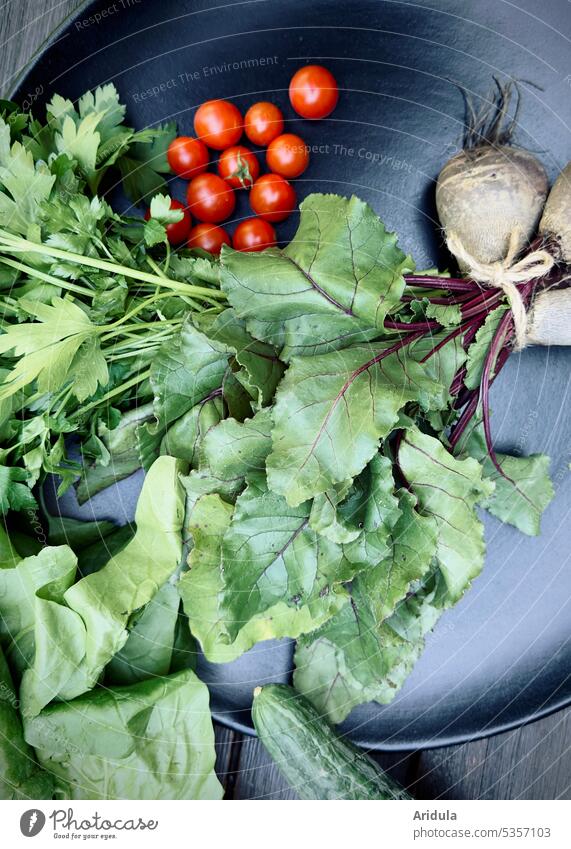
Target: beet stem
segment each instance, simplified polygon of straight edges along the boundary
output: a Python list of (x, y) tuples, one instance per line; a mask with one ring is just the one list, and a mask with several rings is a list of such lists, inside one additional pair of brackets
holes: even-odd
[(453, 429), (449, 437), (450, 447), (454, 449), (468, 424), (477, 410), (479, 399), (479, 389), (469, 390), (469, 394), (467, 398), (467, 402), (461, 415)]
[(472, 281), (461, 278), (452, 278), (425, 276), (405, 275), (404, 278), (407, 285), (438, 289), (447, 289), (450, 291), (471, 292), (479, 285)]
[(386, 320), (384, 324), (385, 329), (409, 332), (409, 333), (422, 331), (423, 333), (427, 333), (433, 330), (441, 330), (441, 325), (437, 322), (428, 321), (415, 323), (397, 322)]

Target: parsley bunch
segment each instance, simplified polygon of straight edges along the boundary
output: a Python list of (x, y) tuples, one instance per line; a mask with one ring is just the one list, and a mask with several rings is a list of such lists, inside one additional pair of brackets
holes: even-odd
[[(123, 413), (152, 399), (148, 366), (162, 343), (170, 337), (188, 311), (217, 310), (222, 299), (210, 260), (188, 253), (171, 256), (164, 226), (181, 216), (165, 194), (166, 150), (176, 131), (173, 124), (136, 131), (124, 125), (125, 110), (112, 84), (80, 97), (77, 105), (56, 95), (48, 105), (44, 125), (5, 101), (0, 112), (0, 300), (3, 333), (0, 338), (2, 463), (0, 470), (0, 510), (35, 508), (32, 488), (49, 472), (61, 476), (60, 493), (76, 478), (82, 466), (67, 456), (66, 436), (73, 435), (81, 441), (85, 460), (105, 462), (109, 455), (99, 433), (117, 426)], [(152, 194), (150, 220), (116, 214), (99, 193), (114, 186), (118, 177), (134, 202)]]

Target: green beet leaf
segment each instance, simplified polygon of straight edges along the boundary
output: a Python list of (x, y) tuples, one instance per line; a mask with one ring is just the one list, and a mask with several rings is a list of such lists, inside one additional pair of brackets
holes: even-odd
[[(386, 539), (386, 555), (383, 560), (361, 572), (353, 583), (350, 603), (314, 633), (300, 639), (296, 653), (295, 686), (334, 722), (341, 722), (356, 705), (372, 700), (387, 702), (391, 700), (409, 672), (422, 647), (424, 633), (432, 627), (436, 619), (427, 611), (433, 597), (422, 584), (432, 567), (437, 541), (437, 527), (435, 519), (418, 514), (414, 497), (404, 489), (400, 494), (398, 519)], [(414, 617), (419, 603), (425, 611), (426, 623), (414, 623)], [(412, 587), (417, 587), (418, 601), (406, 600)], [(408, 630), (393, 627), (397, 621), (409, 621)]]
[(469, 347), (466, 366), (466, 375), (464, 381), (465, 385), (470, 389), (475, 389), (480, 385), (485, 359), (489, 349), (491, 342), (506, 311), (507, 307), (501, 306), (489, 313), (483, 325), (478, 331), (474, 340)]
[(241, 320), (233, 309), (227, 309), (215, 317), (205, 314), (196, 318), (197, 326), (213, 340), (226, 346), (234, 353), (234, 362), (233, 375), (252, 398), (256, 409), (269, 404), (272, 400), (277, 386), (283, 374), (284, 367), (279, 359), (275, 348), (256, 339), (247, 331), (245, 322)]
[[(307, 697), (324, 717), (335, 724), (343, 721), (355, 706), (374, 700), (384, 704), (390, 702), (403, 684), (424, 648), (424, 637), (433, 628), (448, 600), (442, 590), (442, 580), (437, 573), (400, 602), (391, 616), (383, 621), (377, 618), (375, 607), (368, 594), (382, 568), (377, 566), (367, 582), (360, 575), (354, 583), (351, 602), (313, 634), (300, 638), (295, 653), (294, 684), (297, 690)], [(431, 551), (430, 547), (424, 557), (421, 548), (416, 554), (417, 563), (426, 563)]]
[(313, 531), (309, 525), (311, 503), (307, 502), (291, 508), (282, 497), (268, 490), (263, 475), (250, 477), (247, 489), (238, 497), (232, 520), (222, 542), (222, 562), (225, 584), (221, 607), (230, 641), (234, 641), (245, 623), (255, 616), (265, 613), (277, 603), (282, 602), (294, 610), (306, 605), (313, 616), (318, 617), (330, 603), (328, 596), (338, 591), (341, 583), (351, 579), (356, 569), (344, 557), (342, 547)]
[(286, 498), (289, 504), (294, 506), (360, 473), (378, 449), (380, 440), (391, 432), (397, 420), (399, 411), (410, 401), (418, 401), (427, 409), (440, 406), (444, 388), (420, 365), (407, 356), (402, 350), (386, 356), (384, 350), (377, 354), (373, 346), (361, 345), (311, 358), (295, 358), (277, 390), (273, 412), (274, 428), (272, 432), (273, 449), (267, 461), (269, 487)]
[(482, 428), (478, 425), (465, 434), (458, 444), (457, 453), (461, 456), (470, 456), (478, 460), (482, 465), (484, 476), (495, 484), (494, 492), (481, 504), (487, 510), (502, 521), (511, 524), (523, 533), (532, 536), (539, 535), (542, 515), (554, 496), (553, 485), (549, 475), (550, 460), (546, 455), (538, 454), (527, 456), (513, 456), (501, 453), (495, 455), (503, 474), (498, 471), (488, 454)]
[(418, 498), (420, 510), (423, 514), (434, 517), (438, 526), (437, 557), (446, 582), (450, 597), (456, 602), (483, 568), (485, 548), (482, 524), (476, 513), (476, 506), (486, 501), (494, 491), (494, 484), (483, 477), (481, 465), (473, 459), (458, 460), (449, 453), (439, 440), (422, 433), (415, 427), (406, 432), (401, 444), (398, 459), (400, 467), (409, 485)]
[(354, 197), (349, 200), (332, 195), (315, 194), (306, 198), (300, 206), (300, 225), (294, 238), (283, 251), (271, 250), (256, 254), (239, 253), (224, 248), (222, 256), (221, 285), (239, 316), (246, 320), (248, 329), (252, 334), (282, 350), (282, 359), (294, 353), (316, 353), (316, 346), (323, 350), (341, 347), (361, 339), (372, 329), (381, 330), (385, 317), (399, 305), (404, 286), (403, 274), (412, 269), (412, 261), (397, 248), (395, 235), (387, 233), (383, 224), (368, 205)]
[(80, 504), (84, 503), (106, 487), (133, 474), (141, 465), (136, 437), (142, 423), (152, 418), (153, 413), (151, 404), (145, 404), (121, 415), (120, 419), (114, 428), (110, 429), (103, 421), (98, 422), (98, 436), (107, 451), (105, 456), (85, 465), (77, 485), (77, 497)]
[(220, 479), (229, 481), (246, 478), (250, 474), (264, 471), (266, 459), (271, 449), (271, 415), (269, 410), (263, 408), (251, 418), (241, 422), (228, 418), (209, 430), (202, 442), (200, 452), (200, 469), (206, 469), (214, 476)]
[[(160, 348), (153, 360), (150, 379), (154, 395), (153, 408), (156, 422), (142, 425), (139, 434), (141, 459), (147, 469), (159, 454), (163, 438), (169, 444), (168, 430), (180, 419), (189, 413), (196, 418), (200, 412), (200, 406), (194, 414), (190, 413), (196, 406), (204, 404), (210, 396), (219, 395), (224, 377), (229, 367), (230, 350), (223, 344), (215, 342), (197, 329), (189, 317), (178, 332)], [(175, 444), (181, 443), (176, 430), (172, 438)]]
[(340, 506), (338, 512), (344, 524), (350, 523), (354, 527), (360, 530), (360, 535), (343, 546), (345, 555), (353, 564), (374, 565), (390, 552), (390, 534), (401, 514), (398, 498), (394, 492), (394, 480), (391, 460), (377, 453), (365, 469), (355, 480), (346, 499)]
[[(173, 456), (186, 461), (192, 467), (198, 466), (201, 447), (204, 439), (211, 429), (221, 422), (224, 413), (222, 396), (218, 396), (213, 398), (202, 401), (174, 422), (165, 434), (160, 443), (160, 454)], [(142, 438), (140, 436), (139, 445), (144, 465), (148, 466), (148, 459), (145, 457)]]
[(323, 599), (322, 604), (314, 605), (312, 613), (307, 605), (291, 607), (284, 601), (279, 601), (261, 613), (244, 622), (233, 643), (229, 644), (224, 613), (222, 607), (227, 592), (226, 577), (221, 561), (222, 541), (232, 519), (233, 507), (225, 502), (216, 493), (199, 498), (190, 515), (189, 525), (193, 540), (193, 547), (189, 557), (189, 569), (180, 579), (179, 590), (192, 632), (199, 641), (203, 651), (209, 661), (219, 663), (232, 661), (256, 643), (264, 640), (286, 637), (293, 638), (315, 629), (338, 610), (347, 601), (343, 593), (332, 593)]
[[(455, 375), (466, 362), (466, 354), (463, 348), (460, 337), (452, 339), (433, 354), (431, 353), (445, 340), (447, 332), (425, 335), (411, 343), (407, 349), (408, 355), (419, 363), (430, 354), (429, 359), (424, 362), (425, 370), (448, 391)], [(446, 406), (447, 399), (443, 397), (442, 408)]]

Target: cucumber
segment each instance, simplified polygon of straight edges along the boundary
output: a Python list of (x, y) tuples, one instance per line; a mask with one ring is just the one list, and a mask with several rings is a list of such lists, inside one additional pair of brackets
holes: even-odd
[(338, 736), (307, 700), (298, 694), (291, 686), (272, 684), (255, 690), (252, 711), (254, 725), (261, 741), (300, 799), (403, 800), (412, 798), (400, 785), (386, 774), (368, 757), (352, 744)]

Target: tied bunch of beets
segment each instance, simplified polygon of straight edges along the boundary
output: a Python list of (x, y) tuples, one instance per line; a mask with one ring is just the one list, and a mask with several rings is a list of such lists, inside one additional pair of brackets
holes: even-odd
[[(564, 168), (550, 190), (547, 175), (540, 161), (528, 151), (511, 145), (519, 114), (520, 92), (513, 82), (503, 85), (496, 80), (496, 87), (479, 113), (466, 96), (467, 116), (463, 149), (445, 164), (438, 177), (436, 195), (438, 215), (449, 247), (465, 276), (461, 278), (407, 276), (407, 284), (430, 290), (424, 297), (434, 306), (458, 306), (460, 323), (426, 355), (426, 359), (453, 338), (460, 337), (466, 351), (479, 335), (486, 335), (487, 348), (478, 385), (466, 386), (466, 366), (459, 367), (451, 386), (455, 408), (460, 414), (449, 431), (448, 442), (453, 451), (476, 415), (481, 415), (488, 454), (500, 474), (506, 475), (496, 460), (491, 433), (489, 389), (512, 353), (527, 343), (556, 344), (563, 340), (549, 336), (550, 322), (559, 323), (555, 312), (560, 309), (561, 301), (541, 298), (541, 294), (567, 286), (571, 258), (571, 162)], [(478, 279), (477, 270), (498, 268), (509, 279), (510, 265), (528, 257), (532, 259), (528, 269), (529, 279), (520, 279), (514, 283), (527, 317), (528, 337), (518, 338), (517, 320), (513, 308), (501, 309), (506, 302), (506, 290), (500, 285), (490, 285)], [(407, 326), (388, 324), (409, 334), (438, 332), (437, 322), (412, 322)], [(544, 265), (535, 277), (533, 259), (541, 251)], [(513, 93), (518, 99), (513, 117), (507, 118)], [(537, 326), (532, 334), (533, 316)], [(402, 300), (413, 300), (407, 294)]]

